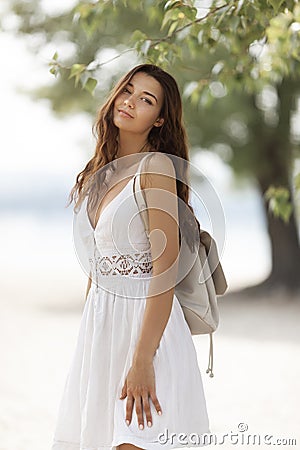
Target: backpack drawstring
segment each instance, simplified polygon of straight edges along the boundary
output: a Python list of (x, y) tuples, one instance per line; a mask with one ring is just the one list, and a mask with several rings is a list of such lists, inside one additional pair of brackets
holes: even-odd
[(208, 369), (207, 367), (206, 373), (210, 373), (209, 377), (214, 377), (213, 370), (213, 338), (212, 333), (209, 333), (210, 337), (210, 341), (209, 356)]

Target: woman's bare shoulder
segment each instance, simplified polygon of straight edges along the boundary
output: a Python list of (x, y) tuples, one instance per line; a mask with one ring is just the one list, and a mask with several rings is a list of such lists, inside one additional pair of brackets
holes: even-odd
[(176, 173), (175, 170), (174, 165), (171, 158), (166, 154), (159, 152), (154, 152), (151, 156), (146, 158), (145, 164), (142, 171), (141, 176), (141, 188), (144, 189), (151, 186), (154, 178), (153, 175), (157, 174), (158, 175), (164, 175), (172, 177), (176, 177)]

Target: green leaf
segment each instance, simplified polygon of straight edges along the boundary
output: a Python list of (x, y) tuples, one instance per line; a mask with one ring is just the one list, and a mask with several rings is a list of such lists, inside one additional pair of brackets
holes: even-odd
[(284, 2), (284, 0), (268, 0), (268, 3), (272, 6), (276, 13), (278, 12), (280, 7)]
[[(223, 8), (219, 10), (219, 17), (217, 21), (215, 26), (218, 27), (220, 26), (224, 18), (229, 16), (228, 11), (232, 8), (232, 4), (226, 5), (226, 2), (223, 6)], [(220, 6), (221, 8), (221, 5)]]
[(269, 201), (269, 210), (273, 213), (275, 217), (279, 217), (286, 223), (288, 223), (291, 214), (293, 209), (291, 202), (289, 201), (290, 195), (289, 190), (286, 188), (281, 186), (275, 188), (272, 184), (267, 190), (263, 196)]
[(85, 88), (92, 96), (94, 93), (94, 91), (98, 83), (96, 79), (89, 77), (91, 78), (88, 78), (84, 86), (84, 90)]
[(50, 73), (56, 76), (57, 72), (57, 67), (53, 66), (50, 68)]
[(238, 16), (233, 16), (229, 21), (229, 22), (231, 29), (234, 33), (236, 32), (238, 27), (240, 23), (241, 18)]
[(160, 30), (161, 29), (162, 31), (168, 23), (169, 22), (173, 20), (176, 20), (178, 15), (178, 9), (175, 13), (173, 9), (170, 9), (170, 10), (166, 12), (163, 18), (163, 19)]
[(298, 4), (297, 3), (294, 7), (293, 13), (295, 21), (299, 22), (300, 20), (300, 5)]
[(51, 59), (56, 61), (58, 58), (58, 54), (56, 51), (52, 57), (53, 58)]
[(168, 31), (168, 37), (171, 36), (176, 29), (178, 25), (178, 21), (174, 21), (171, 25)]
[(85, 64), (81, 64), (75, 63), (71, 68), (69, 78), (70, 79), (74, 77), (75, 77), (75, 87), (77, 87), (79, 81), (82, 73), (85, 71), (86, 67), (86, 65)]
[(184, 11), (185, 15), (189, 20), (194, 21), (196, 18), (197, 13), (197, 9), (193, 7), (186, 7)]
[(85, 70), (86, 66), (85, 64), (81, 64), (75, 63), (77, 64), (73, 64), (71, 68), (69, 79), (80, 74)]
[(175, 1), (169, 0), (171, 1), (167, 1), (164, 7), (165, 12), (166, 11), (173, 8), (181, 5), (181, 1)]
[(245, 30), (246, 32), (247, 28), (247, 18), (246, 20), (245, 16), (241, 16), (241, 23), (243, 30)]
[(75, 12), (79, 13), (82, 20), (87, 20), (90, 15), (93, 11), (95, 7), (92, 3), (87, 3), (85, 4), (80, 2), (75, 8)]
[(130, 38), (130, 42), (132, 45), (136, 45), (139, 41), (143, 41), (147, 39), (147, 35), (140, 30), (138, 29), (131, 34)]

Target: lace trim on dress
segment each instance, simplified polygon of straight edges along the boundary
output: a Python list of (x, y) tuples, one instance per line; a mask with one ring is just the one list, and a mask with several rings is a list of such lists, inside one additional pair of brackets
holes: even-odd
[(113, 254), (108, 256), (104, 256), (92, 258), (89, 259), (91, 266), (91, 271), (92, 275), (101, 276), (112, 276), (116, 275), (127, 276), (139, 276), (142, 274), (146, 274), (150, 273), (153, 267), (152, 263), (151, 252), (137, 252), (139, 253), (121, 254)]

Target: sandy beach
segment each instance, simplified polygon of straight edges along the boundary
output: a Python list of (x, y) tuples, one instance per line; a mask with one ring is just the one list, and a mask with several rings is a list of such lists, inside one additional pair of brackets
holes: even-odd
[[(229, 288), (225, 296), (219, 297), (220, 325), (214, 335), (214, 378), (210, 378), (206, 372), (209, 348), (209, 336), (193, 336), (205, 390), (211, 430), (217, 437), (217, 445), (224, 449), (264, 448), (280, 444), (292, 449), (300, 447), (299, 414), (300, 344), (300, 295), (292, 297), (285, 291), (276, 290), (276, 294), (246, 299), (235, 292), (241, 288), (259, 283), (267, 276), (270, 266), (267, 236), (258, 219), (249, 224), (246, 217), (255, 217), (254, 201), (250, 198), (246, 203), (244, 191), (240, 192), (231, 198), (231, 194), (224, 199), (227, 222), (225, 251), (220, 253)], [(59, 214), (11, 213), (3, 215), (0, 224), (0, 248), (1, 291), (0, 340), (1, 367), (0, 376), (0, 450), (50, 450), (59, 403), (75, 347), (85, 300), (87, 277), (77, 259), (73, 244), (71, 210)], [(248, 445), (241, 443), (250, 434), (250, 444), (253, 434), (261, 437), (260, 445)], [(235, 204), (243, 197), (244, 210), (240, 212)], [(296, 445), (286, 444), (283, 439), (296, 439)], [(253, 239), (245, 239), (245, 226)], [(226, 441), (221, 444), (223, 434)], [(266, 434), (269, 440), (264, 442)]]
[[(248, 300), (231, 295), (230, 290), (219, 302), (221, 318), (220, 326), (214, 336), (214, 378), (210, 378), (205, 372), (207, 367), (209, 342), (208, 336), (194, 336), (194, 340), (205, 390), (212, 432), (219, 436), (228, 433), (238, 434), (240, 439), (242, 434), (259, 434), (262, 440), (265, 435), (271, 435), (275, 438), (297, 439), (297, 446), (285, 444), (284, 448), (299, 448), (300, 442), (299, 426), (300, 330), (300, 301), (280, 291), (271, 298), (252, 298)], [(84, 304), (86, 277), (76, 264), (65, 271), (36, 271), (30, 275), (29, 270), (19, 271), (17, 277), (7, 271), (2, 284), (1, 329), (0, 349), (1, 353), (0, 392), (1, 397), (0, 420), (0, 450), (46, 450), (50, 448), (58, 405), (74, 349)], [(219, 446), (224, 449), (241, 448), (247, 445), (228, 443)], [(251, 448), (269, 448), (269, 443), (259, 445), (251, 445)], [(247, 432), (238, 431), (241, 423), (248, 428)]]

